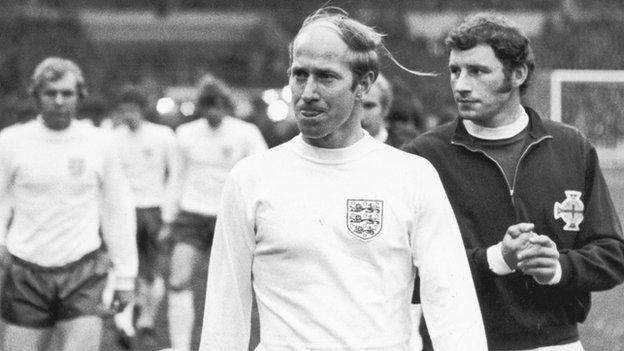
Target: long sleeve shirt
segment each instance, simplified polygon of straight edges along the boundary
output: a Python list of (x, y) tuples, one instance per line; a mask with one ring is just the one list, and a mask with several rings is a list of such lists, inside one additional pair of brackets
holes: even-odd
[(176, 131), (180, 164), (179, 171), (173, 174), (172, 192), (164, 209), (165, 213), (170, 214), (166, 221), (170, 221), (176, 212), (180, 210), (206, 215), (213, 216), (217, 214), (222, 190), (226, 177), (234, 165), (241, 159), (254, 153), (266, 150), (267, 146), (259, 130), (255, 125), (230, 117), (225, 117), (220, 126), (215, 129), (209, 127), (206, 119), (199, 119), (180, 125)]
[[(133, 196), (135, 207), (140, 208), (161, 207), (172, 191), (172, 175), (179, 172), (179, 158), (175, 136), (172, 130), (168, 127), (144, 121), (135, 133), (125, 126), (120, 126), (115, 130), (116, 142), (120, 154), (122, 167), (129, 180)], [(172, 214), (166, 213), (163, 218), (171, 218)]]
[[(86, 254), (99, 248), (103, 244), (99, 232), (100, 225), (114, 268), (117, 289), (132, 289), (137, 272), (137, 252), (135, 234), (135, 215), (129, 187), (120, 165), (110, 133), (78, 121), (73, 121), (65, 131), (48, 130), (39, 119), (24, 124), (7, 128), (0, 133), (0, 198), (8, 197), (13, 213), (12, 223), (6, 235), (6, 245), (10, 253), (26, 261), (47, 267), (60, 266), (76, 261)], [(0, 229), (6, 226), (5, 222), (0, 224)]]
[(454, 216), (436, 172), (427, 161), (383, 144), (367, 135), (353, 145), (342, 149), (320, 149), (306, 144), (300, 136), (265, 153), (245, 159), (235, 167), (226, 183), (210, 261), (202, 337), (200, 350), (248, 350), (252, 289), (256, 295), (260, 315), (261, 341), (257, 350), (408, 350), (410, 334), (410, 305), (416, 268), (420, 271), (423, 306), (429, 318), (429, 327), (436, 350), (456, 350), (459, 344), (463, 350), (487, 350), (480, 312), (461, 238)]

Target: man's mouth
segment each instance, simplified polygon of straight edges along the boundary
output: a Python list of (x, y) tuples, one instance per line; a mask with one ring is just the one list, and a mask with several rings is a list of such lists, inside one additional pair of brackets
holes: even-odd
[(459, 103), (469, 104), (478, 102), (477, 100), (469, 99), (457, 99), (455, 100)]
[(302, 109), (301, 108), (300, 113), (303, 117), (309, 118), (313, 118), (323, 113), (323, 111), (322, 110), (312, 109)]

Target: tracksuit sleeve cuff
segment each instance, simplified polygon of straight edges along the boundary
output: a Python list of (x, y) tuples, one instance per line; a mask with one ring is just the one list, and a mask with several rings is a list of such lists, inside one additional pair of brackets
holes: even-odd
[(501, 276), (513, 273), (516, 270), (513, 270), (508, 266), (503, 257), (501, 248), (502, 244), (500, 241), (498, 244), (491, 246), (487, 249), (487, 259), (488, 265), (491, 271), (496, 274)]

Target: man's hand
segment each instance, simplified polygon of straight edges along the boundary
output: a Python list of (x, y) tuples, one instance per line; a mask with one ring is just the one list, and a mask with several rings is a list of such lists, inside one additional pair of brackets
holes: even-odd
[(548, 236), (542, 235), (537, 235), (529, 239), (530, 246), (523, 250), (518, 255), (518, 267), (524, 274), (531, 275), (539, 284), (547, 284), (551, 282), (555, 275), (559, 264), (559, 253), (556, 245)]
[(10, 265), (11, 261), (11, 256), (6, 246), (4, 245), (0, 245), (0, 270), (2, 270), (6, 268)]
[(118, 313), (122, 311), (134, 298), (134, 291), (130, 290), (115, 290), (111, 307), (114, 313)]
[(529, 239), (535, 234), (531, 231), (535, 228), (532, 223), (520, 223), (510, 226), (507, 230), (503, 239), (501, 247), (501, 251), (503, 258), (510, 269), (515, 270), (519, 261), (518, 254), (529, 245)]

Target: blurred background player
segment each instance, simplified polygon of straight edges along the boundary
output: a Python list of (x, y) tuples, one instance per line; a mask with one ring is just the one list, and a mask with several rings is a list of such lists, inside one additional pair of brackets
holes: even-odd
[(173, 244), (168, 290), (168, 314), (171, 344), (174, 349), (181, 351), (188, 351), (190, 347), (195, 318), (194, 299), (191, 287), (191, 279), (201, 254), (210, 252), (217, 212), (225, 179), (234, 164), (243, 158), (254, 153), (265, 150), (267, 146), (258, 128), (254, 125), (232, 117), (235, 106), (229, 87), (215, 76), (209, 74), (202, 77), (198, 85), (198, 94), (195, 106), (198, 119), (178, 126), (176, 133), (179, 149), (180, 171), (174, 174), (174, 192), (169, 202), (168, 213), (175, 213), (175, 217), (165, 218), (167, 224), (173, 218), (173, 223), (164, 225), (162, 237), (171, 237)]
[[(137, 294), (136, 305), (138, 314), (135, 325), (138, 336), (153, 340), (155, 317), (165, 292), (163, 274), (165, 255), (162, 245), (158, 238), (162, 223), (161, 207), (167, 193), (171, 191), (171, 174), (178, 172), (178, 158), (174, 133), (169, 127), (150, 122), (145, 119), (145, 113), (149, 107), (147, 99), (140, 89), (133, 87), (125, 87), (117, 97), (114, 116), (115, 120), (115, 135), (123, 169), (129, 180), (136, 210), (137, 226), (137, 242), (139, 257), (139, 275), (137, 283)], [(129, 336), (134, 336), (133, 315), (134, 304), (129, 304), (123, 312), (116, 317), (117, 327)]]
[(368, 92), (362, 96), (362, 107), (361, 122), (362, 126), (372, 137), (381, 142), (386, 142), (388, 138), (387, 119), (393, 100), (393, 94), (391, 85), (384, 75), (380, 73)]
[(137, 256), (135, 238), (135, 218), (129, 187), (120, 165), (111, 135), (92, 126), (75, 120), (78, 102), (86, 96), (85, 82), (82, 71), (73, 61), (52, 57), (44, 60), (34, 69), (29, 91), (36, 100), (40, 114), (35, 120), (8, 128), (0, 134), (0, 197), (10, 199), (14, 214), (8, 233), (1, 232), (0, 261), (8, 264), (5, 281), (2, 287), (2, 318), (7, 322), (3, 350), (42, 350), (47, 347), (53, 330), (59, 331), (62, 350), (98, 350), (101, 338), (102, 324), (101, 315), (107, 311), (102, 302), (102, 293), (107, 280), (110, 262), (103, 250), (103, 238), (114, 268), (114, 310), (119, 310), (132, 299), (137, 269)]
[(393, 97), (389, 112), (386, 118), (386, 125), (388, 133), (385, 143), (398, 148), (421, 133), (423, 129), (423, 104), (420, 98), (408, 84), (401, 79), (395, 78), (391, 83)]

